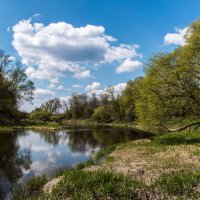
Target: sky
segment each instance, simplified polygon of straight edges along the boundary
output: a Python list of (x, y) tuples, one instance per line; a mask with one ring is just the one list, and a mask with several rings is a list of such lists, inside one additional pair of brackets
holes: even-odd
[(184, 34), (191, 23), (199, 18), (200, 12), (200, 0), (88, 0), (0, 0), (0, 49), (4, 50), (14, 59), (21, 60), (24, 66), (27, 76), (35, 83), (34, 99), (33, 104), (25, 103), (21, 105), (21, 110), (30, 111), (34, 108), (39, 106), (45, 101), (52, 98), (58, 97), (62, 100), (68, 100), (73, 93), (102, 94), (108, 86), (115, 86), (115, 93), (120, 93), (125, 87), (127, 81), (132, 80), (139, 76), (143, 75), (143, 68), (150, 57), (158, 52), (168, 52), (177, 47), (185, 44), (184, 38)]

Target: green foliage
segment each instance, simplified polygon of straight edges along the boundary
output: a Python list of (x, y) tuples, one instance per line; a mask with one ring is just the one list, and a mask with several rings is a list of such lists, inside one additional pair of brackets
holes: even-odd
[(29, 118), (32, 120), (36, 120), (49, 121), (50, 117), (50, 113), (46, 111), (42, 110), (36, 110), (32, 112), (31, 111)]
[(54, 114), (58, 114), (60, 110), (62, 107), (62, 106), (61, 102), (59, 98), (53, 98), (55, 99), (51, 99), (47, 101), (43, 104), (41, 105), (40, 109), (51, 114), (51, 115)]
[(122, 93), (119, 99), (121, 112), (123, 116), (123, 120), (124, 119), (127, 121), (133, 121), (137, 118), (135, 110), (135, 103), (139, 98), (139, 92), (141, 85), (140, 87), (141, 82), (143, 79), (143, 77), (139, 77), (133, 81), (129, 81), (125, 89)]
[(65, 118), (65, 114), (55, 114), (50, 116), (50, 121), (59, 122), (60, 122)]
[(109, 109), (107, 107), (103, 106), (102, 106), (100, 107), (99, 107), (95, 109), (93, 114), (92, 117), (93, 119), (99, 122), (105, 122), (111, 119), (111, 115)]
[(165, 54), (157, 54), (149, 60), (145, 70), (146, 77), (142, 82), (140, 90), (140, 97), (136, 103), (136, 112), (138, 116), (139, 121), (144, 125), (148, 126), (162, 126), (165, 121), (173, 118), (182, 117), (187, 117), (193, 115), (200, 115), (199, 109), (200, 103), (200, 89), (199, 85), (200, 77), (200, 54), (199, 41), (200, 21), (198, 21), (191, 25), (189, 33), (185, 37), (187, 38), (187, 42), (185, 46), (177, 48), (173, 52)]
[(27, 76), (21, 63), (19, 62), (15, 62), (11, 61), (10, 57), (2, 50), (0, 50), (0, 104), (0, 123), (3, 124), (7, 124), (12, 123), (17, 120), (16, 119), (20, 118), (20, 113), (18, 109), (19, 104), (23, 101), (30, 101), (32, 100), (34, 87), (33, 82), (27, 80)]

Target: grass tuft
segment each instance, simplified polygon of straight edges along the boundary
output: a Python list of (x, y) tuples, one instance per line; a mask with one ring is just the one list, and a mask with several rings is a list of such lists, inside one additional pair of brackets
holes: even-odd
[(164, 174), (159, 178), (157, 182), (157, 186), (163, 190), (163, 191), (172, 196), (187, 197), (198, 197), (198, 195), (200, 195), (196, 189), (196, 188), (200, 183), (200, 172), (195, 172), (197, 173), (191, 172), (176, 172), (173, 174)]

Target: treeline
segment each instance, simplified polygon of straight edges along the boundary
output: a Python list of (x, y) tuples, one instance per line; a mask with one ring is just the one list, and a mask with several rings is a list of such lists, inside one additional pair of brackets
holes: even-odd
[[(190, 25), (185, 36), (185, 45), (177, 48), (173, 51), (169, 53), (158, 53), (151, 57), (145, 67), (145, 76), (128, 82), (126, 87), (121, 95), (115, 95), (114, 87), (109, 87), (105, 93), (98, 98), (94, 93), (91, 97), (86, 94), (73, 94), (68, 104), (65, 104), (63, 117), (67, 119), (80, 119), (91, 118), (99, 122), (108, 122), (116, 120), (135, 121), (147, 127), (151, 126), (162, 127), (165, 121), (180, 117), (187, 117), (195, 115), (200, 116), (200, 20)], [(49, 102), (47, 102), (39, 108), (40, 111), (49, 113), (49, 109), (46, 107)], [(56, 109), (50, 114), (56, 114)], [(36, 109), (32, 114), (38, 110)], [(60, 101), (57, 98), (56, 101)], [(61, 102), (59, 104), (61, 107)]]
[(26, 114), (19, 111), (19, 105), (24, 101), (31, 101), (33, 97), (33, 95), (34, 85), (32, 81), (27, 80), (27, 75), (26, 75), (22, 64), (18, 61), (13, 61), (13, 59), (2, 50), (0, 50), (0, 125), (3, 124), (12, 124), (21, 119), (26, 117)]

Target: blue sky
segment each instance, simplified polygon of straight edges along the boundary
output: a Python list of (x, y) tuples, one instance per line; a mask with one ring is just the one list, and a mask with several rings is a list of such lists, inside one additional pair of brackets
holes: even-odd
[(67, 99), (74, 92), (84, 92), (90, 94), (94, 92), (98, 94), (102, 93), (105, 88), (110, 85), (115, 85), (116, 92), (120, 92), (124, 88), (127, 81), (143, 74), (143, 67), (148, 58), (154, 53), (159, 52), (169, 51), (178, 45), (184, 45), (184, 41), (183, 36), (189, 24), (199, 18), (200, 10), (200, 0), (153, 0), (88, 0), (22, 0), (18, 1), (14, 0), (0, 0), (0, 49), (3, 49), (12, 56), (21, 60), (26, 68), (26, 72), (29, 78), (33, 80), (37, 89), (35, 93), (35, 98), (33, 106), (26, 104), (21, 107), (25, 110), (30, 110), (44, 101), (54, 97), (61, 97), (61, 99)]

